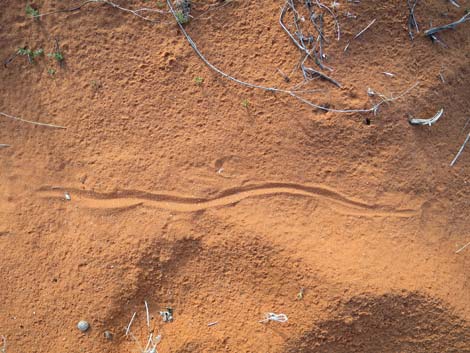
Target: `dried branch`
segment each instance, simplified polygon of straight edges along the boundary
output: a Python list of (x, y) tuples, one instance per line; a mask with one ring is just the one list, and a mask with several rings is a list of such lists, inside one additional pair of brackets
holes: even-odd
[[(309, 58), (323, 70), (334, 71), (323, 63), (323, 61), (326, 57), (323, 50), (323, 42), (328, 43), (323, 30), (324, 25), (323, 14), (316, 14), (313, 9), (313, 5), (311, 0), (305, 0), (305, 6), (309, 14), (308, 16), (314, 28), (318, 34), (317, 36), (308, 34), (309, 35), (303, 35), (303, 28), (298, 24), (304, 22), (303, 17), (300, 15), (295, 7), (295, 0), (288, 0), (281, 10), (279, 21), (281, 28), (287, 33), (298, 49), (306, 55), (302, 62), (304, 63)], [(338, 86), (338, 82), (334, 80), (314, 69), (306, 69), (305, 65), (299, 65), (305, 80), (307, 81), (317, 77), (324, 79)], [(294, 19), (293, 23), (295, 27), (295, 34), (290, 31), (284, 21), (286, 15), (289, 9), (292, 11)]]
[(18, 117), (13, 116), (5, 113), (4, 112), (0, 112), (0, 115), (14, 120), (23, 122), (35, 125), (53, 128), (62, 129), (66, 129), (66, 127), (53, 124), (37, 122), (28, 120)]
[(455, 29), (456, 26), (465, 22), (470, 21), (470, 13), (466, 13), (463, 17), (456, 21), (452, 23), (445, 25), (431, 28), (425, 31), (424, 34), (426, 36), (431, 37), (437, 33), (441, 31), (442, 31), (450, 29)]
[(322, 8), (326, 10), (332, 17), (335, 23), (335, 25), (337, 33), (337, 40), (339, 41), (341, 37), (341, 32), (339, 22), (336, 15), (335, 14), (330, 8), (322, 3), (318, 0), (316, 0), (316, 3), (319, 8)]
[(427, 119), (423, 119), (410, 117), (409, 122), (412, 125), (426, 125), (431, 126), (437, 122), (440, 119), (444, 112), (444, 109), (440, 109), (432, 118)]
[(279, 22), (281, 26), (284, 30), (289, 36), (294, 43), (299, 49), (300, 50), (304, 52), (308, 55), (310, 55), (310, 54), (306, 48), (299, 43), (289, 30), (288, 30), (283, 21), (288, 9), (287, 4), (282, 8), (280, 17)]
[(19, 53), (17, 50), (15, 53), (6, 59), (4, 61), (4, 67), (7, 68), (7, 67), (19, 54)]
[(457, 154), (454, 158), (450, 164), (451, 167), (453, 167), (457, 161), (464, 149), (466, 145), (470, 139), (470, 133), (469, 133), (466, 138), (464, 142), (460, 148)]
[(312, 68), (308, 67), (305, 66), (305, 62), (308, 57), (307, 55), (302, 62), (301, 64), (301, 68), (303, 73), (306, 80), (310, 80), (315, 78), (318, 77), (324, 80), (328, 81), (332, 83), (338, 87), (341, 88), (342, 86), (339, 82), (328, 76)]
[(413, 32), (419, 33), (419, 28), (414, 11), (419, 1), (420, 0), (415, 0), (413, 4), (411, 4), (411, 0), (407, 0), (407, 4), (409, 9), (409, 14), (408, 23), (409, 35), (412, 41), (414, 40), (414, 34)]

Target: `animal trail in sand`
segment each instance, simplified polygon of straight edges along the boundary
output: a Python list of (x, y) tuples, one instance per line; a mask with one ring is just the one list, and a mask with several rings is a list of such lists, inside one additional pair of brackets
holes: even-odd
[(37, 191), (42, 198), (64, 199), (64, 191), (72, 193), (72, 201), (82, 207), (96, 209), (124, 209), (141, 205), (180, 212), (194, 212), (207, 209), (231, 205), (248, 198), (282, 195), (291, 195), (304, 197), (315, 198), (328, 204), (333, 210), (343, 214), (354, 215), (379, 216), (411, 217), (417, 214), (417, 209), (398, 209), (391, 206), (365, 203), (345, 196), (328, 188), (317, 186), (308, 186), (290, 183), (267, 183), (259, 185), (254, 185), (228, 189), (213, 197), (203, 198), (182, 196), (171, 193), (150, 193), (141, 191), (127, 190), (108, 193), (99, 193), (77, 189), (52, 187), (43, 187)]

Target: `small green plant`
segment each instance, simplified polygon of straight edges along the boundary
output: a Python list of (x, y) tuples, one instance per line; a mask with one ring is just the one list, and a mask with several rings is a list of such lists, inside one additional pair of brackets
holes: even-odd
[(157, 8), (162, 9), (165, 5), (163, 1), (157, 1), (156, 4)]
[(40, 14), (38, 10), (34, 8), (30, 5), (28, 4), (25, 9), (26, 15), (30, 16), (31, 18), (38, 19)]
[(175, 13), (178, 23), (183, 24), (185, 24), (189, 22), (189, 18), (181, 11), (180, 11), (175, 12)]
[(241, 104), (245, 109), (248, 109), (250, 106), (250, 101), (249, 103), (248, 99), (244, 99)]
[(48, 69), (47, 71), (50, 76), (54, 76), (56, 74), (56, 70), (52, 68), (48, 68)]
[(96, 92), (102, 88), (102, 83), (100, 81), (96, 80), (92, 80), (91, 82), (91, 86), (93, 91)]
[(34, 51), (26, 47), (22, 48), (19, 48), (17, 52), (19, 54), (17, 55), (27, 56), (29, 62), (32, 63), (34, 62), (36, 57), (41, 56), (44, 54), (44, 50), (41, 48), (34, 50)]
[(64, 61), (64, 57), (62, 53), (60, 51), (56, 51), (52, 53), (47, 54), (49, 55), (47, 56), (54, 58), (57, 62), (62, 63)]
[(205, 78), (201, 77), (198, 76), (194, 78), (194, 80), (195, 84), (200, 86), (201, 85), (203, 84), (204, 80), (204, 79)]

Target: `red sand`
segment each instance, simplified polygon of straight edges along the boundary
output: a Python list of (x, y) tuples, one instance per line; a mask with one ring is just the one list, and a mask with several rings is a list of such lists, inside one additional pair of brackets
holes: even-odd
[[(381, 107), (378, 115), (325, 113), (311, 108), (288, 95), (253, 90), (227, 81), (208, 69), (195, 54), (169, 15), (157, 17), (162, 22), (155, 25), (103, 4), (90, 4), (75, 12), (45, 16), (38, 22), (26, 17), (23, 1), (3, 0), (0, 5), (0, 58), (8, 58), (22, 45), (53, 52), (56, 36), (66, 59), (64, 69), (45, 55), (32, 66), (21, 56), (0, 70), (0, 111), (33, 120), (64, 125), (67, 130), (52, 130), (0, 117), (0, 142), (12, 147), (0, 149), (0, 335), (7, 337), (7, 353), (39, 352), (135, 352), (137, 347), (123, 332), (133, 312), (138, 312), (132, 331), (143, 342), (146, 336), (144, 300), (149, 301), (152, 327), (162, 335), (158, 352), (386, 352), (470, 352), (470, 248), (454, 253), (469, 241), (470, 151), (465, 151), (454, 168), (448, 166), (465, 138), (463, 128), (469, 116), (470, 24), (439, 34), (447, 49), (419, 34), (413, 43), (408, 37), (407, 22), (408, 10), (404, 1), (362, 1), (358, 4), (341, 1), (338, 11), (343, 39), (327, 46), (331, 75), (345, 86), (340, 89), (318, 79), (303, 87), (323, 90), (307, 97), (329, 107), (369, 107), (375, 101), (367, 95), (367, 87), (388, 96), (401, 92), (419, 81), (419, 85), (402, 99)], [(236, 1), (201, 15), (208, 4), (193, 1), (193, 18), (185, 28), (211, 62), (236, 77), (259, 84), (287, 88), (301, 80), (298, 51), (277, 23), (283, 1)], [(431, 0), (418, 5), (416, 13), (422, 28), (459, 19), (470, 2), (462, 0), (460, 9), (445, 1)], [(430, 117), (442, 107), (446, 114), (432, 128), (409, 126), (407, 116)], [(80, 2), (47, 0), (33, 3), (42, 13), (74, 6)], [(259, 324), (266, 312), (286, 313), (288, 323)], [(174, 322), (163, 324), (157, 312), (169, 306), (174, 309)], [(347, 41), (376, 17), (376, 23), (344, 51)], [(155, 2), (120, 2), (129, 8), (156, 7)], [(79, 320), (89, 320), (91, 330), (83, 335), (75, 326)], [(277, 68), (290, 75), (291, 83), (285, 83)], [(106, 329), (115, 334), (110, 342), (103, 335)], [(359, 18), (346, 19), (348, 10)], [(195, 76), (205, 80), (196, 85)], [(72, 201), (64, 200), (66, 190)]]

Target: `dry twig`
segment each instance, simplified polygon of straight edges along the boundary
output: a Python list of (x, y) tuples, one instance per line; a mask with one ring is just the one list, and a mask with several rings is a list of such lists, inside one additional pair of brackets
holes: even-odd
[(470, 139), (470, 133), (469, 133), (466, 138), (464, 142), (460, 148), (457, 154), (454, 158), (450, 164), (451, 167), (453, 167), (457, 161), (464, 149), (466, 145)]
[(411, 4), (411, 0), (407, 0), (407, 3), (409, 10), (408, 26), (410, 39), (414, 41), (414, 32), (419, 33), (419, 27), (417, 22), (416, 17), (414, 12), (419, 0), (414, 0), (413, 4), (412, 2)]
[(4, 67), (7, 68), (7, 67), (19, 54), (19, 53), (17, 50), (15, 53), (6, 59), (4, 61)]
[(463, 17), (456, 21), (446, 25), (431, 28), (425, 31), (424, 34), (425, 36), (432, 37), (437, 33), (441, 31), (452, 29), (455, 29), (456, 26), (465, 22), (470, 21), (470, 13), (466, 13)]
[(126, 329), (125, 335), (127, 336), (130, 332), (130, 329), (133, 322), (135, 318), (136, 314), (136, 312), (133, 313), (135, 314), (133, 314), (129, 323)]
[(437, 122), (440, 119), (444, 112), (444, 109), (440, 109), (432, 118), (427, 119), (423, 119), (410, 117), (409, 122), (412, 125), (426, 125), (431, 126)]
[(353, 40), (357, 39), (359, 37), (371, 27), (376, 21), (376, 19), (375, 19), (371, 21), (365, 28), (360, 31), (349, 41), (348, 42), (344, 49), (344, 51), (345, 53), (348, 49), (352, 41)]
[(150, 318), (149, 309), (147, 301), (144, 301), (145, 306), (146, 310), (146, 318), (147, 326), (150, 332)]
[(40, 14), (32, 17), (36, 18), (43, 17), (43, 16), (60, 13), (69, 12), (74, 12), (79, 10), (83, 7), (89, 4), (94, 3), (101, 3), (112, 7), (120, 10), (126, 12), (130, 13), (144, 20), (151, 22), (155, 22), (155, 20), (149, 18), (140, 14), (140, 13), (145, 12), (150, 12), (162, 14), (168, 14), (168, 12), (166, 11), (148, 8), (142, 8), (135, 10), (128, 9), (121, 6), (113, 2), (105, 0), (87, 0), (78, 6), (73, 8), (67, 9), (63, 9)]
[[(155, 23), (172, 24), (173, 21), (164, 22), (160, 22), (142, 14), (146, 13), (148, 14), (155, 13), (161, 15), (169, 15), (171, 11), (151, 8), (146, 7), (133, 10), (119, 5), (111, 1), (103, 0), (86, 0), (78, 6), (71, 8), (52, 11), (33, 16), (33, 18), (37, 18), (55, 14), (60, 13), (75, 12), (81, 10), (85, 6), (89, 4), (103, 4), (125, 12), (130, 13), (142, 19), (151, 23)], [(217, 10), (231, 3), (234, 0), (227, 0), (220, 4), (215, 4), (209, 5), (207, 10), (204, 11), (197, 16), (191, 18), (196, 19), (200, 18), (205, 14), (211, 11)]]
[(469, 246), (470, 244), (470, 242), (466, 244), (456, 251), (455, 253), (459, 253)]
[(37, 122), (28, 120), (18, 117), (13, 116), (5, 113), (4, 112), (0, 112), (0, 115), (14, 120), (23, 122), (39, 126), (61, 129), (66, 129), (66, 127), (53, 124)]

